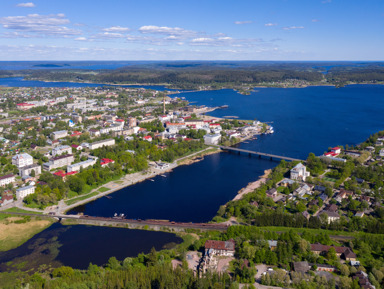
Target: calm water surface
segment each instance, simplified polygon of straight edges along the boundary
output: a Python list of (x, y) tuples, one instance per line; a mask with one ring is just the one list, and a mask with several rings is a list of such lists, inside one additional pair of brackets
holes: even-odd
[(38, 234), (18, 248), (4, 252), (0, 252), (0, 272), (12, 269), (20, 269), (25, 270), (32, 269), (36, 269), (43, 264), (49, 264), (55, 267), (63, 265), (69, 266), (80, 269), (86, 269), (90, 262), (94, 264), (101, 265), (105, 264), (111, 256), (115, 256), (119, 260), (123, 260), (127, 257), (134, 257), (141, 253), (149, 253), (152, 247), (158, 250), (171, 247), (182, 242), (182, 239), (173, 234), (169, 233), (118, 228), (79, 225), (71, 226), (64, 226), (59, 223), (55, 223), (47, 229)]

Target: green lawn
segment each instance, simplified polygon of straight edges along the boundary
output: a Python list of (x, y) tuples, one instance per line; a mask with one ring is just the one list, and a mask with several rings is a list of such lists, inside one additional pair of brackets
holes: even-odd
[(64, 202), (68, 205), (71, 205), (79, 201), (84, 200), (88, 198), (92, 197), (99, 194), (99, 191), (96, 191), (90, 194), (84, 195), (77, 198), (75, 198)]
[(101, 187), (101, 189), (100, 187), (98, 191), (101, 193), (109, 191), (111, 189), (109, 189), (105, 187)]
[(328, 177), (324, 177), (323, 180), (331, 182), (336, 182), (337, 180), (333, 178)]

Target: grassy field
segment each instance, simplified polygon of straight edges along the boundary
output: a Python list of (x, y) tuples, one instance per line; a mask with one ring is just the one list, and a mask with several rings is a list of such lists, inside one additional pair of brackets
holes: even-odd
[(14, 207), (6, 210), (4, 210), (4, 212), (8, 212), (23, 213), (38, 214), (36, 215), (43, 214), (42, 212), (37, 212), (33, 211), (25, 210), (18, 208)]
[(101, 189), (100, 187), (98, 191), (101, 193), (109, 191), (110, 189), (105, 187), (101, 187)]
[(0, 251), (6, 251), (17, 247), (21, 245), (38, 233), (50, 226), (53, 222), (50, 220), (41, 220), (33, 218), (29, 219), (21, 217), (8, 217), (0, 220)]
[(100, 191), (96, 191), (90, 194), (84, 195), (77, 198), (75, 198), (64, 202), (68, 205), (71, 205), (79, 201), (84, 200), (91, 197), (95, 196), (100, 193), (98, 192)]

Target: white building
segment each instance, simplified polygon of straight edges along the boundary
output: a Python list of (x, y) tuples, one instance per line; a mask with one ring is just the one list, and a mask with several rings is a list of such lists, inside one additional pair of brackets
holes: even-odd
[(51, 152), (53, 157), (58, 156), (64, 154), (71, 154), (72, 152), (72, 150), (70, 146), (66, 145), (61, 145), (63, 146), (59, 146), (53, 149), (52, 150)]
[(292, 180), (296, 180), (305, 181), (305, 180), (310, 174), (310, 173), (306, 171), (306, 167), (301, 163), (299, 163), (292, 169), (291, 169), (290, 173), (290, 177)]
[(25, 186), (27, 187), (23, 187), (16, 190), (16, 196), (18, 200), (23, 199), (27, 196), (35, 193), (35, 186)]
[(37, 176), (41, 174), (41, 166), (37, 164), (33, 164), (31, 165), (30, 165), (23, 167), (19, 169), (19, 175), (22, 177), (26, 176), (30, 176), (32, 171), (35, 171), (35, 176)]
[(5, 186), (7, 185), (15, 182), (15, 175), (11, 174), (7, 174), (9, 175), (1, 176), (0, 179), (0, 186), (4, 187)]
[(70, 165), (74, 160), (74, 156), (70, 154), (66, 155), (65, 155), (52, 158), (49, 162), (43, 164), (43, 169), (46, 171), (50, 171), (50, 170), (66, 166)]
[(30, 155), (26, 153), (22, 153), (24, 154), (19, 154), (15, 156), (12, 157), (12, 164), (17, 166), (20, 170), (21, 167), (27, 166), (33, 164), (33, 157)]
[(75, 171), (80, 171), (81, 168), (83, 168), (83, 169), (93, 165), (97, 163), (96, 162), (97, 158), (95, 157), (96, 158), (91, 158), (85, 161), (77, 163), (70, 165), (68, 165), (67, 169), (67, 173), (69, 173)]
[(219, 142), (221, 138), (221, 134), (206, 134), (208, 135), (204, 135), (204, 143), (208, 145), (217, 145)]
[(380, 157), (384, 157), (384, 149), (381, 149), (380, 152)]
[(61, 131), (52, 132), (51, 134), (51, 138), (54, 140), (55, 140), (66, 137), (67, 135), (68, 137), (68, 132), (65, 130), (63, 130)]
[(115, 145), (115, 140), (113, 139), (106, 139), (108, 140), (103, 140), (92, 143), (89, 144), (89, 149), (92, 150), (105, 146), (110, 146)]

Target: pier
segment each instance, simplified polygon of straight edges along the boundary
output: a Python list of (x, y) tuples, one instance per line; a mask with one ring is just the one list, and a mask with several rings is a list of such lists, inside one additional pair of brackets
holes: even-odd
[(256, 155), (260, 157), (262, 156), (267, 157), (268, 157), (272, 160), (273, 159), (277, 159), (289, 161), (297, 161), (304, 162), (305, 160), (283, 156), (282, 156), (271, 154), (260, 152), (259, 152), (248, 150), (232, 147), (223, 146), (219, 145), (210, 145), (210, 146), (219, 148), (223, 150), (239, 152), (240, 153), (246, 153), (250, 155)]

